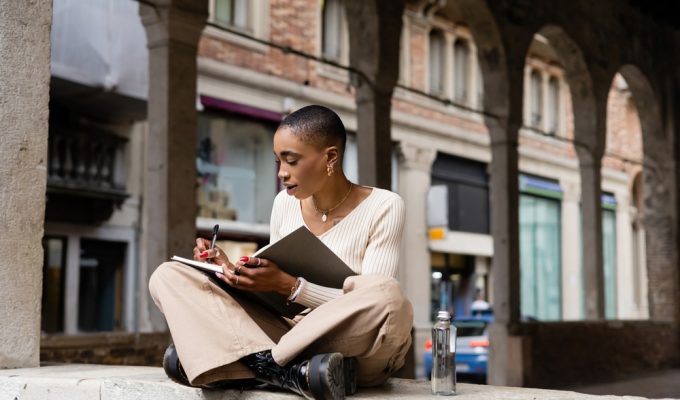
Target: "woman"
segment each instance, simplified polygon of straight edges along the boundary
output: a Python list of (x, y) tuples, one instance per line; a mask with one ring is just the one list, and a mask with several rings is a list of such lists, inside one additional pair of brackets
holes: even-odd
[[(357, 275), (346, 279), (342, 289), (326, 288), (285, 273), (273, 261), (244, 256), (232, 263), (219, 248), (211, 249), (208, 240), (198, 238), (193, 253), (196, 260), (209, 260), (222, 266), (223, 272), (213, 277), (178, 263), (170, 262), (161, 264), (150, 278), (150, 289), (154, 300), (166, 318), (175, 346), (169, 348), (164, 365), (169, 376), (180, 383), (204, 387), (235, 380), (249, 378), (286, 388), (306, 397), (320, 399), (340, 399), (355, 392), (357, 385), (379, 385), (404, 364), (404, 357), (411, 343), (412, 309), (395, 278), (397, 271), (404, 216), (404, 206), (400, 196), (388, 191), (354, 184), (345, 177), (341, 167), (346, 138), (344, 126), (336, 113), (324, 107), (312, 104), (293, 113), (283, 119), (274, 136), (274, 150), (279, 168), (278, 175), (286, 189), (277, 195), (272, 210), (270, 233), (273, 242), (304, 225), (341, 258)], [(246, 291), (276, 291), (309, 308), (293, 320), (288, 320), (238, 296), (234, 290), (224, 291), (220, 284)]]

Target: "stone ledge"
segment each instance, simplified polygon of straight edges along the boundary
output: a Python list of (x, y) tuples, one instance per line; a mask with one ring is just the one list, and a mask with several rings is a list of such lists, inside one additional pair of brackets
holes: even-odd
[[(170, 381), (159, 367), (112, 366), (71, 364), (38, 368), (0, 370), (0, 400), (172, 400), (176, 399), (189, 400), (289, 400), (301, 398), (290, 393), (257, 390), (241, 392), (235, 390), (209, 391), (181, 386)], [(575, 392), (465, 384), (459, 384), (456, 399), (532, 399), (536, 400), (549, 399), (644, 399), (640, 397), (597, 396), (582, 394)], [(429, 382), (403, 379), (392, 379), (385, 385), (378, 388), (363, 389), (350, 399), (427, 399), (440, 398), (431, 395)]]

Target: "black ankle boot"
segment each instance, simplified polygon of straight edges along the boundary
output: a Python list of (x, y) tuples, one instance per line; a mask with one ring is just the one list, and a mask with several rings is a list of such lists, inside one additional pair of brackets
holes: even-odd
[(345, 394), (353, 394), (356, 390), (356, 368), (354, 359), (348, 359), (346, 364), (341, 353), (330, 353), (317, 355), (308, 360), (282, 367), (275, 362), (270, 351), (268, 350), (246, 356), (240, 360), (255, 373), (257, 380), (290, 390), (307, 398), (319, 400), (337, 400), (344, 399)]
[[(163, 361), (163, 368), (169, 378), (176, 383), (192, 387), (196, 387), (191, 384), (186, 374), (178, 357), (174, 344), (169, 345), (164, 354)], [(198, 386), (203, 389), (217, 390), (222, 389), (237, 389), (242, 390), (252, 388), (260, 384), (259, 382), (253, 379), (235, 379), (231, 380), (223, 380)]]

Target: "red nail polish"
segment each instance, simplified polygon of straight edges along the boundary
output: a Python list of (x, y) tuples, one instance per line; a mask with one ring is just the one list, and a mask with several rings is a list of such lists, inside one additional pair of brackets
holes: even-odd
[(202, 257), (207, 257), (208, 255), (208, 253), (209, 252), (205, 251), (201, 253), (200, 256), (200, 257), (204, 258)]
[(243, 262), (245, 262), (249, 261), (249, 257), (245, 256), (241, 256), (239, 260)]

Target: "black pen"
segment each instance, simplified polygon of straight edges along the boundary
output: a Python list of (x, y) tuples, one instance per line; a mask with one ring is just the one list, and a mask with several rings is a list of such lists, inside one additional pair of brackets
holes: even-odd
[[(211, 245), (210, 249), (214, 249), (216, 243), (218, 231), (219, 231), (219, 224), (215, 224), (213, 228), (213, 233), (212, 238)], [(209, 263), (212, 263), (212, 260), (208, 260)]]

